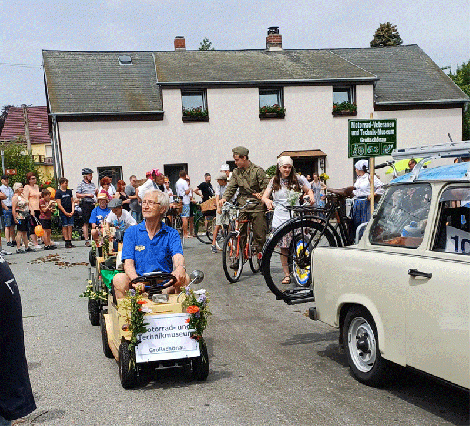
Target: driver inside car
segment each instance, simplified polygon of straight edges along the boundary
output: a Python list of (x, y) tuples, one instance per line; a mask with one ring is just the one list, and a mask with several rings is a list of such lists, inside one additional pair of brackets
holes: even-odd
[[(169, 207), (169, 198), (167, 194), (157, 190), (147, 191), (142, 201), (142, 214), (144, 219), (140, 224), (129, 227), (126, 231), (123, 242), (122, 257), (125, 273), (116, 274), (114, 278), (113, 283), (116, 299), (124, 298), (132, 280), (146, 273), (156, 272), (171, 273), (177, 278), (175, 284), (161, 292), (165, 293), (180, 293), (180, 288), (189, 284), (189, 277), (186, 273), (185, 261), (180, 237), (177, 231), (163, 223), (162, 220)], [(141, 283), (133, 285), (142, 288)]]

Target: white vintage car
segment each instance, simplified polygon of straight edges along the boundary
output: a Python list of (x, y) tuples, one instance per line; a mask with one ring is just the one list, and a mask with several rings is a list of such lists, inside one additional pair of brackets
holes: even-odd
[[(312, 256), (313, 287), (316, 306), (309, 309), (310, 317), (340, 329), (340, 344), (344, 348), (352, 373), (359, 381), (371, 385), (381, 385), (390, 362), (417, 369), (465, 388), (470, 388), (470, 329), (469, 307), (470, 285), (470, 161), (427, 169), (421, 167), (431, 157), (450, 157), (470, 151), (470, 142), (462, 142), (433, 152), (424, 148), (413, 156), (426, 157), (413, 171), (392, 181), (381, 200), (359, 243), (348, 247), (317, 247)], [(397, 152), (394, 158), (399, 159), (411, 154)]]

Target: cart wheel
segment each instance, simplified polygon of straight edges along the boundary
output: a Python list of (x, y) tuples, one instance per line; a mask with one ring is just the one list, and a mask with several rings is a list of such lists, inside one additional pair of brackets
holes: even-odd
[(199, 340), (200, 348), (200, 356), (191, 360), (191, 380), (205, 381), (207, 379), (209, 372), (209, 358), (207, 348), (204, 339)]
[(95, 267), (96, 265), (96, 250), (93, 248), (91, 248), (89, 254), (89, 260), (90, 266)]
[(89, 299), (88, 302), (88, 307), (89, 319), (91, 323), (92, 326), (98, 326), (100, 322), (100, 305), (98, 300), (93, 299)]
[(137, 375), (135, 359), (133, 359), (133, 356), (129, 349), (127, 341), (123, 341), (120, 345), (119, 350), (119, 374), (121, 383), (124, 389), (131, 389), (137, 385)]
[(108, 358), (114, 358), (113, 352), (112, 351), (109, 345), (108, 334), (107, 335), (106, 323), (103, 312), (100, 315), (100, 324), (102, 340), (103, 351), (105, 356)]

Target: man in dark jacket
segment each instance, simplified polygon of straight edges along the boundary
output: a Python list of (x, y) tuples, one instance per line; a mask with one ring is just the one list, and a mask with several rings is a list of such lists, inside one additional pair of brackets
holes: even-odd
[(10, 425), (11, 421), (25, 416), (34, 411), (36, 407), (29, 378), (28, 367), (25, 354), (21, 299), (15, 279), (6, 261), (0, 255), (0, 361), (1, 365), (0, 382), (0, 426)]

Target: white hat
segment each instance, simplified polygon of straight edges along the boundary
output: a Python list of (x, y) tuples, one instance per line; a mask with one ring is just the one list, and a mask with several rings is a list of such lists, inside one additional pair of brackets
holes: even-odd
[(291, 157), (289, 156), (280, 156), (277, 161), (278, 166), (281, 167), (285, 165), (289, 165), (293, 166), (293, 161)]
[(368, 169), (368, 160), (360, 160), (355, 163), (355, 169), (363, 171), (365, 166), (365, 169)]
[(226, 164), (222, 164), (220, 168), (220, 171), (229, 171), (230, 169), (229, 165), (225, 163)]

